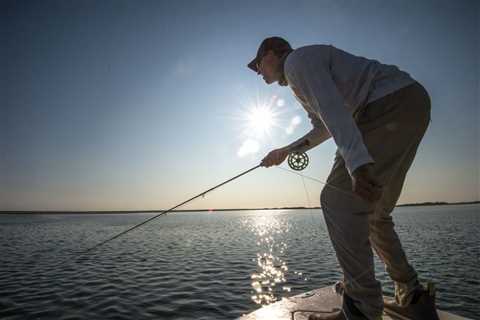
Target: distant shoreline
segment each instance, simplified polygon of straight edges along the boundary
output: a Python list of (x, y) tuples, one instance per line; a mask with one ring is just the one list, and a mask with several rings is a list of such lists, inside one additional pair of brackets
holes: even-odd
[[(103, 210), (97, 211), (46, 211), (48, 210), (40, 211), (0, 211), (0, 214), (120, 214), (143, 213), (161, 213), (167, 209), (162, 210), (138, 210), (104, 211)], [(170, 212), (209, 212), (238, 211), (253, 211), (266, 210), (264, 211), (273, 210), (296, 210), (317, 209), (321, 209), (321, 207), (282, 207), (276, 208), (273, 207), (269, 208), (245, 208), (223, 209), (198, 209), (178, 210), (174, 210)], [(480, 203), (480, 201), (471, 201), (469, 202), (456, 202), (452, 203), (444, 202), (428, 202), (416, 203), (402, 204), (395, 206), (398, 207), (423, 206), (434, 206), (453, 205), (476, 204)]]

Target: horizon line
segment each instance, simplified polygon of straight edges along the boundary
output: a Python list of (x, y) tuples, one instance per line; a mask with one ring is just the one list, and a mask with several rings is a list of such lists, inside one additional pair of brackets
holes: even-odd
[[(215, 208), (207, 209), (185, 209), (173, 210), (163, 209), (141, 210), (63, 210), (65, 211), (59, 210), (0, 210), (0, 214), (24, 214), (47, 213), (57, 214), (64, 213), (62, 214), (76, 213), (80, 214), (95, 213), (144, 213), (167, 212), (204, 212), (227, 211), (253, 211), (284, 210), (290, 210), (321, 209), (320, 206), (309, 207), (301, 206), (292, 206), (290, 207), (274, 207), (252, 208), (223, 208), (213, 209)], [(399, 204), (394, 207), (413, 206), (423, 206), (446, 205), (475, 204), (480, 203), (479, 199), (474, 201), (450, 202), (424, 202)]]

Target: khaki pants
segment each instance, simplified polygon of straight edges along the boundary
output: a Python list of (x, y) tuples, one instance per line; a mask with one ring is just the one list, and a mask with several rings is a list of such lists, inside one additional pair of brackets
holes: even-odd
[(372, 247), (385, 264), (387, 272), (394, 281), (397, 301), (408, 305), (412, 290), (417, 286), (417, 274), (408, 261), (395, 230), (391, 214), (400, 195), (407, 172), (413, 162), (416, 152), (430, 121), (430, 98), (424, 88), (418, 83), (414, 83), (367, 105), (357, 111), (354, 117), (361, 132), (368, 151), (375, 161), (374, 170), (384, 188), (382, 198), (374, 205), (368, 203), (352, 193), (352, 184), (343, 159), (337, 151), (333, 167), (327, 181), (332, 187), (326, 186), (321, 193), (321, 204), (331, 240), (341, 267), (344, 273), (345, 291), (355, 302), (356, 306), (371, 319), (375, 319), (382, 313), (383, 305), (381, 285), (375, 278)]

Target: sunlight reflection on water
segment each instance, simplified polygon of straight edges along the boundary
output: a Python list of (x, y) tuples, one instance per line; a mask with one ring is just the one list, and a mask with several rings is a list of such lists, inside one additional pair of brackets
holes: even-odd
[(290, 292), (291, 288), (287, 286), (280, 286), (286, 282), (286, 273), (288, 269), (287, 263), (282, 258), (287, 249), (287, 243), (280, 238), (283, 233), (288, 233), (290, 226), (288, 222), (280, 219), (276, 215), (267, 214), (269, 215), (255, 216), (251, 217), (247, 223), (249, 228), (257, 238), (256, 242), (258, 249), (256, 256), (257, 268), (251, 275), (252, 280), (251, 284), (253, 291), (251, 298), (256, 304), (263, 305), (267, 305), (276, 301), (280, 298), (279, 292), (283, 291)]

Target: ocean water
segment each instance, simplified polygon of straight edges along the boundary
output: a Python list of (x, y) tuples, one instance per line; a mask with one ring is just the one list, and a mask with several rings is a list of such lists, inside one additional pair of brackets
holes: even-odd
[[(161, 217), (83, 256), (76, 254), (154, 214), (68, 214), (0, 215), (0, 319), (232, 319), (282, 298), (334, 283), (342, 277), (327, 232), (321, 210), (278, 210), (274, 211), (258, 211), (177, 213)], [(464, 205), (396, 208), (393, 214), (397, 230), (409, 258), (423, 280), (434, 280), (437, 287), (437, 300), (439, 308), (475, 319), (480, 319), (480, 271), (479, 267), (480, 247), (480, 205)], [(376, 272), (387, 294), (392, 292), (392, 286), (381, 263), (376, 260)]]

